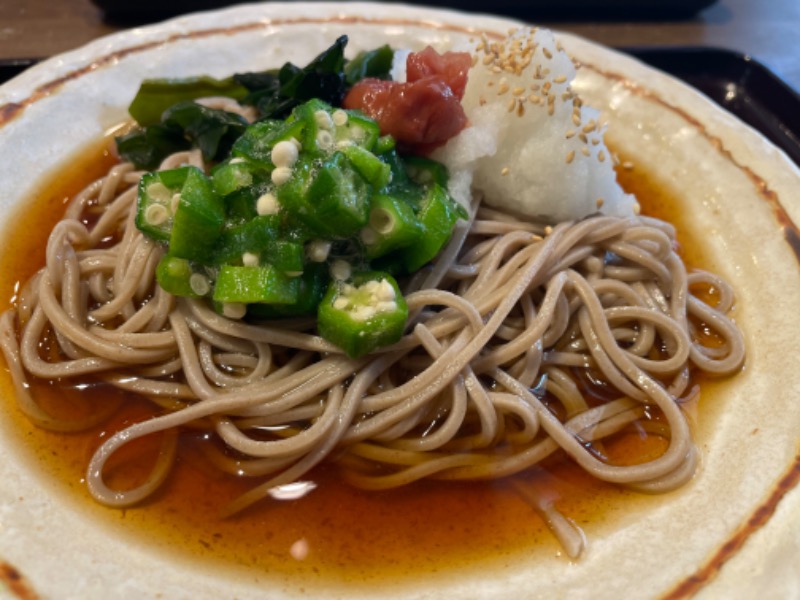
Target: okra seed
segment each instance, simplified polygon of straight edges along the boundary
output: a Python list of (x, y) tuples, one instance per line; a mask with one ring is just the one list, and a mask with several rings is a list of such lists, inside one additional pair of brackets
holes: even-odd
[(144, 215), (146, 221), (149, 225), (156, 226), (164, 224), (169, 218), (169, 213), (166, 207), (160, 204), (151, 204), (146, 208)]
[(278, 214), (280, 206), (276, 197), (271, 193), (266, 193), (258, 198), (256, 205), (256, 212), (261, 216)]
[(208, 294), (211, 288), (210, 283), (207, 277), (200, 273), (193, 273), (189, 279), (189, 283), (190, 287), (194, 293), (200, 296), (204, 296)]
[(418, 175), (416, 179), (419, 183), (424, 185), (433, 182), (433, 174), (426, 170), (421, 170)]
[(324, 240), (312, 240), (307, 247), (307, 257), (313, 262), (321, 263), (327, 260), (332, 245), (330, 241)]
[(349, 118), (347, 113), (344, 110), (338, 109), (333, 112), (332, 117), (333, 123), (337, 126), (341, 127), (347, 124)]
[(330, 269), (331, 277), (337, 281), (343, 281), (349, 279), (352, 273), (352, 268), (349, 263), (341, 259), (337, 259), (331, 263)]
[(395, 229), (395, 218), (390, 212), (382, 208), (376, 208), (371, 211), (369, 221), (370, 226), (379, 234), (386, 235)]
[(298, 151), (302, 150), (302, 145), (300, 141), (293, 137), (289, 139), (289, 142), (293, 144), (296, 148)]
[(166, 204), (174, 193), (162, 183), (157, 181), (148, 186), (146, 192), (151, 199), (162, 204)]
[(277, 167), (292, 167), (297, 161), (299, 157), (299, 152), (295, 145), (288, 141), (280, 141), (272, 148), (271, 157), (273, 164)]
[(291, 179), (292, 173), (292, 169), (284, 166), (280, 166), (275, 168), (272, 172), (271, 176), (272, 182), (276, 185), (282, 185), (286, 183)]
[(229, 162), (231, 165), (244, 163), (245, 159), (241, 157), (233, 157)]
[(258, 266), (260, 262), (259, 256), (257, 254), (249, 252), (244, 252), (242, 255), (242, 262), (244, 266)]
[(332, 135), (329, 131), (324, 130), (320, 130), (316, 136), (316, 140), (319, 147), (323, 150), (329, 150), (333, 147), (334, 143), (334, 139)]
[(396, 292), (394, 288), (386, 279), (382, 279), (379, 288), (376, 292), (377, 297), (382, 301), (386, 301), (395, 300), (396, 296)]
[(374, 307), (367, 305), (363, 305), (357, 307), (350, 312), (350, 316), (354, 319), (361, 321), (366, 321), (375, 316), (376, 311)]
[(315, 121), (318, 127), (324, 130), (329, 130), (333, 128), (334, 122), (331, 116), (327, 111), (323, 110), (317, 110), (314, 114)]
[(395, 301), (381, 301), (375, 306), (376, 312), (388, 312), (393, 311), (397, 309), (397, 305)]
[(170, 209), (173, 215), (177, 212), (181, 197), (180, 193), (175, 193), (172, 197), (170, 201)]
[(338, 310), (342, 310), (346, 308), (349, 304), (349, 300), (345, 297), (339, 296), (333, 301), (333, 307)]
[(359, 142), (363, 141), (366, 136), (366, 132), (362, 127), (358, 126), (352, 126), (350, 129), (350, 134), (351, 138)]
[(247, 311), (246, 304), (242, 303), (232, 302), (223, 303), (222, 312), (225, 317), (233, 319), (240, 319), (244, 317)]
[(367, 245), (371, 245), (376, 243), (378, 238), (376, 231), (371, 227), (366, 227), (361, 230), (360, 235), (362, 242)]
[(374, 280), (369, 280), (363, 285), (363, 289), (368, 293), (374, 297), (380, 285), (378, 281)]

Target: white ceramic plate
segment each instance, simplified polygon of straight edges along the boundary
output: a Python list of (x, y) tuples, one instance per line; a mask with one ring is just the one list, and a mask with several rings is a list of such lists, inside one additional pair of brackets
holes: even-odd
[[(604, 110), (612, 145), (635, 158), (636, 166), (668, 190), (691, 216), (689, 235), (701, 241), (709, 267), (730, 279), (738, 293), (737, 317), (749, 344), (745, 372), (721, 388), (726, 399), (701, 422), (698, 433), (703, 455), (702, 469), (686, 488), (612, 522), (587, 526), (591, 546), (582, 560), (572, 563), (550, 551), (511, 559), (501, 568), (364, 590), (330, 585), (324, 589), (287, 585), (279, 576), (261, 573), (235, 579), (160, 553), (153, 545), (116, 536), (90, 520), (89, 513), (60, 498), (55, 483), (37, 473), (29, 452), (5, 419), (0, 426), (0, 561), (23, 575), (31, 588), (46, 598), (160, 597), (165, 598), (348, 597), (427, 598), (604, 598), (677, 596), (696, 591), (699, 598), (752, 598), (759, 592), (782, 598), (800, 597), (800, 505), (798, 440), (800, 429), (800, 318), (796, 309), (800, 291), (799, 261), (784, 237), (783, 221), (800, 222), (800, 173), (788, 159), (759, 135), (686, 86), (629, 58), (574, 37), (562, 36), (564, 47), (584, 65), (576, 86), (588, 102)], [(504, 34), (514, 23), (503, 19), (384, 4), (311, 4), (299, 3), (250, 5), (191, 16), (107, 37), (30, 69), (0, 89), (0, 211), (7, 216), (33, 192), (40, 174), (52, 171), (126, 117), (127, 106), (143, 78), (159, 76), (216, 75), (308, 60), (341, 33), (351, 34), (350, 52), (387, 42), (398, 47), (447, 46), (477, 31)]]

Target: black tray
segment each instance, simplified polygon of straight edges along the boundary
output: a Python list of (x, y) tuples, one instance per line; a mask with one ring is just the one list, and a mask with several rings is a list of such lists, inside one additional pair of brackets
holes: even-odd
[(800, 165), (800, 95), (761, 63), (749, 56), (727, 50), (703, 48), (631, 48), (623, 50), (658, 69), (671, 74), (698, 89), (724, 108), (759, 131), (788, 154), (795, 163)]
[[(726, 50), (703, 48), (628, 48), (623, 50), (647, 63), (688, 83), (707, 95), (721, 106), (758, 130), (789, 155), (794, 162), (800, 165), (800, 95), (759, 62), (746, 55)], [(35, 59), (13, 59), (0, 62), (0, 84), (35, 63)]]

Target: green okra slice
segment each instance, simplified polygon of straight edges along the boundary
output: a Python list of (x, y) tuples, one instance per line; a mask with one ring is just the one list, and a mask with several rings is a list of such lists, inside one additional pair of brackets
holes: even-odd
[(297, 278), (289, 277), (270, 264), (256, 266), (241, 266), (225, 265), (220, 268), (214, 288), (213, 297), (214, 302), (246, 304), (256, 303), (277, 304), (293, 304), (298, 300), (299, 284)]
[(396, 281), (388, 273), (376, 272), (367, 272), (354, 275), (350, 281), (332, 281), (317, 310), (318, 330), (321, 336), (338, 346), (349, 356), (355, 358), (362, 356), (376, 349), (396, 342), (402, 337), (408, 316), (408, 307)]
[(428, 188), (427, 193), (417, 213), (417, 218), (423, 231), (418, 242), (401, 250), (405, 266), (408, 272), (415, 272), (434, 258), (449, 240), (452, 234), (455, 223), (460, 218), (467, 218), (467, 213), (456, 201), (452, 199), (444, 188), (434, 183)]
[(169, 252), (176, 256), (200, 262), (207, 263), (212, 255), (215, 244), (222, 231), (225, 221), (225, 207), (221, 198), (214, 192), (210, 181), (203, 172), (194, 167), (188, 167), (185, 181), (181, 189), (173, 219), (169, 242)]
[(147, 173), (140, 179), (137, 194), (137, 210), (135, 218), (135, 224), (140, 231), (152, 239), (163, 242), (168, 242), (172, 231), (174, 217), (177, 210), (181, 191), (189, 171), (188, 167)]
[(360, 235), (367, 258), (372, 259), (383, 256), (389, 252), (401, 248), (406, 247), (418, 242), (423, 230), (422, 226), (409, 203), (392, 195), (380, 194), (373, 197), (367, 226), (362, 230)]

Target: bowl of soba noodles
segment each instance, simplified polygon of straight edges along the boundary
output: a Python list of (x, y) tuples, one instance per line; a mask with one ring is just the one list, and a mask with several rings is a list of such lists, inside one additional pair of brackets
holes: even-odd
[(620, 597), (745, 597), (763, 590), (796, 595), (800, 582), (794, 567), (800, 518), (798, 450), (800, 375), (794, 364), (800, 347), (797, 167), (766, 139), (689, 87), (627, 56), (573, 36), (501, 18), (392, 4), (291, 2), (246, 5), (191, 15), (110, 36), (31, 68), (0, 88), (0, 169), (2, 221), (0, 343), (2, 514), (0, 556), (10, 581), (46, 598), (153, 597), (487, 598)]

